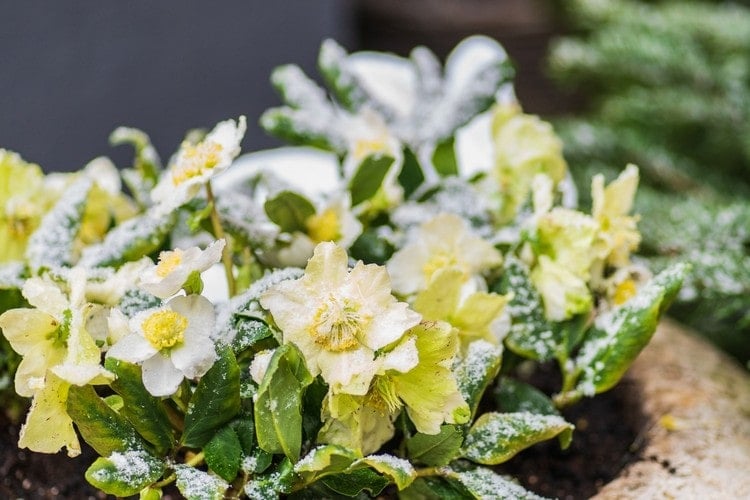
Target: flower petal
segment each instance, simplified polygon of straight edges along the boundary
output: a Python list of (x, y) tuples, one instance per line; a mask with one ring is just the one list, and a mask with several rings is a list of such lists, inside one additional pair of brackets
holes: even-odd
[(183, 373), (172, 364), (170, 358), (158, 354), (143, 362), (142, 367), (142, 379), (145, 387), (152, 396), (161, 397), (170, 396), (176, 392), (183, 379)]
[(204, 375), (213, 364), (217, 358), (213, 342), (210, 338), (202, 336), (198, 336), (186, 340), (182, 346), (172, 349), (170, 354), (172, 362), (175, 368), (179, 370), (188, 378), (192, 379)]
[(143, 337), (137, 334), (129, 334), (121, 339), (107, 351), (107, 356), (133, 363), (139, 363), (155, 355), (158, 351)]

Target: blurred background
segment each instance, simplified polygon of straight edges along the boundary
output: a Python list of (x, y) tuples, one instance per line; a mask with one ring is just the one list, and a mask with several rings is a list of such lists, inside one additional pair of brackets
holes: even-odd
[(565, 153), (586, 207), (591, 172), (605, 172), (611, 178), (630, 161), (640, 166), (642, 181), (635, 211), (641, 214), (642, 255), (656, 271), (677, 260), (693, 262), (695, 269), (672, 312), (743, 362), (750, 360), (750, 51), (750, 1), (578, 0), (338, 0), (263, 2), (258, 0), (129, 2), (69, 0), (65, 2), (1, 2), (0, 7), (0, 144), (49, 171), (74, 171), (96, 156), (107, 154), (119, 165), (130, 163), (130, 147), (111, 148), (106, 140), (113, 129), (121, 124), (146, 130), (164, 159), (174, 151), (188, 128), (210, 127), (220, 120), (246, 114), (249, 127), (242, 149), (249, 151), (281, 144), (263, 133), (256, 123), (263, 110), (280, 103), (268, 80), (273, 67), (294, 61), (313, 77), (320, 41), (332, 36), (350, 51), (369, 49), (392, 51), (405, 56), (415, 45), (427, 45), (442, 58), (464, 37), (481, 32), (502, 42), (517, 68), (516, 91), (525, 110), (552, 121), (565, 144)]

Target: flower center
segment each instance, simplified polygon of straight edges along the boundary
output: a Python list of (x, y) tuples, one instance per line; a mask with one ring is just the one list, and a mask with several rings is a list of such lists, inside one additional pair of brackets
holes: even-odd
[(163, 310), (151, 314), (142, 324), (144, 336), (154, 348), (160, 350), (172, 347), (183, 342), (185, 330), (187, 329), (188, 323), (187, 318), (176, 312), (169, 310)]
[(156, 268), (156, 273), (159, 277), (163, 278), (169, 275), (182, 261), (182, 252), (179, 248), (172, 251), (164, 251), (159, 254), (159, 262)]
[(366, 398), (366, 404), (371, 407), (376, 409), (382, 413), (387, 415), (396, 413), (403, 405), (396, 392), (396, 387), (392, 380), (386, 377), (378, 376), (373, 381)]
[(464, 271), (463, 266), (461, 266), (454, 253), (443, 251), (439, 251), (432, 256), (424, 265), (422, 269), (425, 280), (428, 284), (430, 282), (433, 276), (437, 271), (451, 267), (457, 267)]
[(329, 351), (338, 352), (345, 351), (357, 346), (359, 342), (357, 338), (367, 320), (358, 311), (357, 305), (345, 298), (341, 300), (331, 295), (315, 313), (309, 332), (317, 343)]
[(615, 289), (613, 298), (615, 305), (621, 305), (626, 302), (635, 295), (637, 291), (635, 283), (632, 279), (626, 279), (617, 285), (616, 289)]
[(217, 143), (209, 141), (210, 142), (202, 142), (196, 145), (183, 144), (182, 149), (182, 154), (180, 160), (174, 167), (172, 173), (172, 180), (174, 185), (178, 185), (190, 178), (196, 177), (202, 174), (205, 170), (209, 170), (215, 167), (219, 162), (219, 155), (222, 150), (222, 146)]
[(335, 210), (331, 208), (324, 210), (320, 215), (313, 215), (307, 219), (306, 224), (310, 238), (316, 242), (333, 241), (337, 240), (340, 236), (339, 227), (339, 219)]

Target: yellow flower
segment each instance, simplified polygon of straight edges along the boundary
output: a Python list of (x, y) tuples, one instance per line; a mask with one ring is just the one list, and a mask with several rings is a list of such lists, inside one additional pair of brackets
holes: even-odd
[(38, 196), (43, 184), (44, 175), (38, 165), (27, 163), (17, 154), (0, 148), (0, 263), (15, 260), (19, 260), (23, 257), (28, 237), (37, 227), (44, 212), (44, 206), (39, 201)]
[(502, 263), (501, 253), (488, 242), (472, 233), (467, 222), (458, 215), (443, 213), (423, 224), (410, 235), (409, 243), (395, 253), (387, 264), (388, 271), (393, 282), (393, 289), (400, 294), (409, 295), (425, 289), (429, 284), (436, 272), (448, 268), (460, 269), (465, 283), (477, 277), (483, 272), (498, 266)]
[(420, 315), (408, 309), (407, 303), (398, 302), (391, 294), (390, 280), (384, 267), (359, 262), (349, 271), (346, 251), (333, 243), (325, 242), (318, 245), (306, 268), (304, 276), (297, 280), (281, 282), (270, 289), (261, 297), (261, 305), (269, 311), (282, 332), (283, 342), (293, 342), (305, 356), (307, 367), (313, 375), (321, 374), (323, 378), (335, 391), (362, 395), (366, 393), (378, 367), (375, 359), (377, 351), (401, 339), (407, 330), (420, 322)]

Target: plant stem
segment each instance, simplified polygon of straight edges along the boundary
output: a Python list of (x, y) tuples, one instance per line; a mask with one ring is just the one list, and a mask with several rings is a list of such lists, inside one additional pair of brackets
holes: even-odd
[(226, 243), (222, 252), (222, 260), (225, 270), (228, 287), (229, 296), (232, 297), (236, 294), (236, 285), (233, 272), (232, 256), (231, 251), (231, 245), (226, 236), (221, 223), (216, 207), (214, 195), (209, 180), (206, 185), (207, 200), (211, 207), (210, 219), (215, 235), (217, 239), (225, 239)]
[[(202, 450), (190, 459), (185, 462), (184, 465), (194, 467), (201, 464), (204, 461), (205, 455)], [(150, 486), (153, 488), (161, 488), (165, 486), (170, 484), (176, 480), (176, 475), (177, 474), (173, 473), (161, 481), (157, 482)]]

